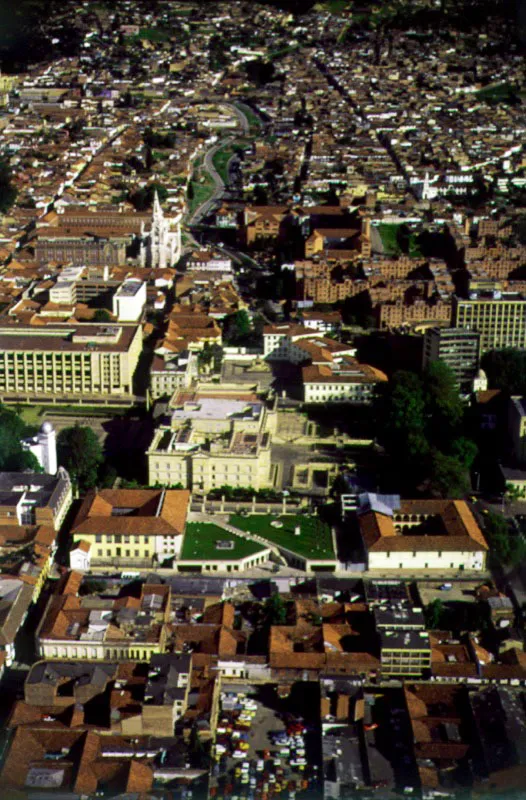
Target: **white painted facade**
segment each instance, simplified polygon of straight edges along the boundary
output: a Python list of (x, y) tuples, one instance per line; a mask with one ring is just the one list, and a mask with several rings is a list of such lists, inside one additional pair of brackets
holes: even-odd
[(368, 562), (369, 569), (387, 570), (391, 569), (396, 570), (402, 569), (407, 570), (413, 570), (432, 569), (441, 571), (453, 569), (458, 571), (467, 570), (485, 570), (486, 551), (400, 551), (369, 551)]
[(33, 437), (20, 441), (23, 449), (32, 453), (37, 459), (44, 472), (51, 475), (56, 475), (58, 467), (57, 460), (56, 433), (51, 423), (47, 421), (42, 424), (39, 432)]
[(306, 403), (347, 402), (351, 402), (361, 404), (366, 404), (372, 401), (376, 385), (372, 383), (366, 383), (362, 381), (353, 382), (349, 380), (339, 380), (336, 374), (332, 382), (323, 381), (317, 382), (308, 382), (304, 381), (304, 399)]
[(75, 571), (82, 572), (89, 572), (91, 565), (91, 548), (87, 551), (81, 547), (78, 546), (71, 550), (69, 558), (70, 562), (70, 568)]
[(186, 567), (195, 566), (197, 570), (202, 570), (203, 573), (221, 572), (237, 572), (241, 573), (247, 570), (264, 564), (271, 560), (271, 552), (270, 548), (263, 548), (255, 554), (246, 557), (234, 560), (230, 560), (226, 558), (221, 560), (217, 559), (207, 561), (203, 560), (180, 559), (175, 566), (180, 567)]
[(136, 322), (140, 319), (147, 301), (147, 294), (146, 283), (137, 279), (131, 278), (124, 281), (114, 294), (112, 302), (112, 309), (119, 322)]
[(165, 218), (156, 191), (154, 201), (152, 221), (149, 232), (142, 226), (141, 237), (140, 263), (142, 267), (146, 265), (163, 269), (172, 266), (180, 259), (182, 246), (181, 237), (181, 222), (182, 216), (179, 212), (175, 217)]
[(181, 534), (170, 536), (154, 536), (154, 552), (160, 564), (167, 559), (179, 556), (181, 549), (183, 538)]

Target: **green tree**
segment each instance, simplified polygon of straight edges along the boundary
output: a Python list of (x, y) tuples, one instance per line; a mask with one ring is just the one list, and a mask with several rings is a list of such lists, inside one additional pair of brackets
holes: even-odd
[(32, 470), (38, 472), (42, 471), (38, 461), (33, 454), (23, 450), (21, 440), (34, 433), (34, 429), (26, 425), (21, 417), (12, 409), (0, 403), (0, 470), (11, 471), (17, 471)]
[(84, 491), (94, 487), (97, 482), (99, 468), (103, 461), (102, 448), (95, 434), (90, 427), (75, 425), (76, 426), (63, 429), (57, 437), (57, 449), (59, 463), (64, 466), (80, 490)]
[(266, 600), (264, 605), (266, 625), (285, 625), (287, 614), (286, 604), (279, 594), (274, 594)]
[(225, 319), (223, 333), (225, 339), (228, 344), (236, 345), (245, 343), (250, 336), (252, 331), (250, 317), (245, 309), (241, 309), (234, 314), (229, 316)]
[(425, 617), (426, 627), (432, 629), (440, 629), (444, 620), (445, 610), (443, 602), (441, 599), (437, 598), (425, 608)]
[(12, 185), (11, 178), (11, 171), (8, 162), (0, 158), (0, 213), (4, 213), (8, 211), (15, 202), (17, 195), (17, 189)]
[(30, 471), (38, 473), (42, 473), (43, 469), (35, 455), (31, 452), (20, 449), (19, 451), (11, 454), (5, 463), (5, 469), (8, 471), (20, 472), (25, 471)]
[(422, 384), (418, 376), (410, 372), (400, 371), (394, 375), (388, 390), (386, 401), (384, 432), (388, 449), (393, 453), (398, 452), (403, 459), (420, 458), (427, 454), (429, 448), (425, 435), (425, 404)]
[(463, 401), (460, 397), (453, 372), (447, 364), (439, 360), (430, 363), (423, 375), (423, 388), (428, 439), (434, 444), (444, 443), (446, 437), (452, 439), (463, 417), (464, 411)]
[(487, 375), (490, 388), (499, 389), (511, 395), (516, 394), (526, 394), (526, 352), (510, 348), (490, 351), (482, 356), (481, 365)]
[(168, 197), (168, 191), (164, 186), (158, 183), (153, 183), (141, 188), (130, 194), (128, 198), (137, 211), (143, 211), (152, 208), (155, 194), (157, 192), (161, 203)]
[(460, 436), (462, 437), (457, 438), (452, 442), (451, 449), (452, 455), (457, 458), (466, 470), (471, 468), (472, 466), (478, 451), (476, 444), (470, 439)]
[(92, 318), (94, 322), (109, 322), (113, 319), (109, 311), (103, 308), (101, 308), (96, 310)]
[(503, 566), (511, 567), (516, 566), (522, 562), (526, 556), (526, 545), (521, 536), (517, 534), (508, 521), (502, 514), (490, 511), (486, 516), (485, 525), (485, 531), (491, 550), (493, 557)]
[(463, 497), (469, 489), (467, 473), (465, 466), (457, 457), (445, 454), (435, 449), (431, 455), (430, 468), (429, 489), (433, 494), (437, 494), (445, 498), (455, 498), (459, 499)]

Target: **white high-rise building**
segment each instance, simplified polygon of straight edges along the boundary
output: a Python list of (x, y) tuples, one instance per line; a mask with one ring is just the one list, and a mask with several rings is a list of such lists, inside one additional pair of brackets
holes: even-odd
[(117, 318), (119, 322), (135, 322), (140, 319), (147, 300), (147, 294), (146, 283), (134, 278), (129, 278), (118, 288), (113, 297), (113, 313)]
[(141, 265), (157, 267), (164, 269), (173, 265), (178, 261), (181, 255), (181, 212), (174, 217), (165, 217), (156, 190), (154, 198), (153, 213), (151, 226), (148, 232), (143, 224), (141, 231), (141, 237), (142, 241), (140, 253)]
[(47, 421), (42, 424), (39, 432), (33, 437), (21, 441), (23, 449), (32, 453), (37, 459), (44, 472), (51, 475), (56, 475), (58, 466), (57, 461), (56, 433), (51, 423)]

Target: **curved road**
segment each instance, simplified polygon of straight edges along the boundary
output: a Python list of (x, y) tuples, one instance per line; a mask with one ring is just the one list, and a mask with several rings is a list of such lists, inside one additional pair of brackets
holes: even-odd
[[(203, 162), (203, 167), (213, 180), (215, 185), (212, 195), (197, 208), (187, 222), (187, 226), (191, 226), (199, 223), (209, 212), (212, 206), (219, 200), (223, 193), (225, 188), (225, 183), (215, 168), (213, 162), (213, 157), (219, 150), (235, 141), (236, 135), (230, 134), (215, 144), (206, 152)], [(242, 128), (243, 135), (248, 134), (250, 128), (248, 119), (242, 111), (234, 105), (229, 103), (220, 104), (229, 108), (237, 118)]]
[(197, 224), (208, 214), (211, 208), (222, 195), (226, 185), (218, 173), (213, 164), (213, 158), (216, 153), (224, 147), (234, 141), (235, 137), (231, 136), (221, 140), (208, 150), (204, 156), (203, 167), (210, 176), (214, 182), (215, 187), (210, 197), (199, 206), (188, 220), (187, 225), (190, 226)]

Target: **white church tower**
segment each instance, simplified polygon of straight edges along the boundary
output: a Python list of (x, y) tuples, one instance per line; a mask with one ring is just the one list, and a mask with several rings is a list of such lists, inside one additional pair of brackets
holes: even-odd
[(174, 265), (179, 259), (181, 255), (181, 214), (171, 218), (166, 218), (162, 210), (157, 191), (155, 191), (151, 226), (149, 232), (142, 230), (143, 241), (141, 245), (140, 260), (142, 266), (158, 267), (162, 269)]
[(32, 453), (37, 459), (44, 472), (51, 475), (56, 475), (58, 467), (57, 460), (56, 433), (51, 423), (47, 421), (42, 424), (39, 432), (33, 437), (21, 441), (23, 449)]

